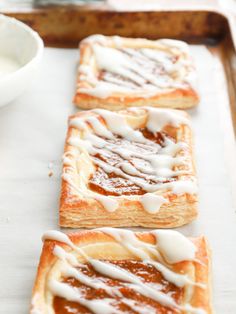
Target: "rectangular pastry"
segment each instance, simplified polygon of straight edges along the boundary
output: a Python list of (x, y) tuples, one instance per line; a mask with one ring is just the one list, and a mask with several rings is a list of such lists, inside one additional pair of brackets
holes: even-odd
[(100, 35), (93, 35), (83, 40), (80, 44), (80, 62), (78, 71), (77, 88), (74, 102), (78, 107), (86, 109), (101, 108), (112, 110), (124, 109), (133, 106), (143, 106), (166, 107), (183, 109), (195, 106), (199, 101), (199, 97), (196, 88), (196, 71), (190, 54), (189, 47), (186, 43), (178, 40), (164, 39), (155, 40), (124, 38), (116, 36), (112, 37), (107, 37)]
[(116, 314), (128, 313), (145, 314), (211, 314), (210, 261), (209, 249), (204, 237), (192, 238), (187, 238), (176, 231), (166, 230), (155, 230), (143, 233), (135, 233), (131, 231), (111, 228), (102, 228), (89, 231), (83, 231), (68, 235), (57, 231), (49, 231), (43, 236), (44, 244), (32, 296), (30, 314), (66, 314), (73, 313)]
[(70, 118), (63, 163), (62, 187), (60, 205), (60, 225), (64, 227), (79, 227), (90, 228), (106, 226), (119, 227), (126, 226), (135, 226), (168, 228), (175, 227), (188, 223), (197, 217), (197, 209), (196, 182), (192, 148), (192, 134), (187, 114), (177, 110), (146, 107), (148, 108), (131, 108), (125, 111), (113, 112), (101, 109), (80, 112)]

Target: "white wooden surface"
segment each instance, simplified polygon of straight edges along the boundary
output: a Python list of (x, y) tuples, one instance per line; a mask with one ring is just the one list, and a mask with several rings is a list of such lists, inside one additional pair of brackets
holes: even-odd
[[(0, 110), (0, 264), (0, 314), (20, 314), (27, 313), (31, 292), (41, 248), (41, 235), (45, 230), (57, 228), (58, 214), (58, 203), (60, 187), (61, 160), (66, 130), (67, 117), (76, 110), (71, 103), (74, 91), (77, 56), (77, 50), (55, 49), (47, 48), (37, 77), (27, 92), (12, 104)], [(195, 133), (196, 155), (200, 189), (200, 212), (199, 217), (194, 223), (179, 229), (187, 235), (193, 236), (203, 234), (208, 237), (213, 253), (213, 279), (214, 305), (217, 314), (236, 314), (236, 217), (231, 184), (232, 171), (231, 166), (233, 158), (231, 147), (233, 138), (228, 107), (228, 101), (221, 66), (217, 58), (213, 58), (204, 47), (192, 47), (199, 73), (199, 82), (202, 98), (200, 106), (196, 109), (190, 111), (193, 121), (193, 125)], [(53, 177), (47, 176), (52, 169)]]

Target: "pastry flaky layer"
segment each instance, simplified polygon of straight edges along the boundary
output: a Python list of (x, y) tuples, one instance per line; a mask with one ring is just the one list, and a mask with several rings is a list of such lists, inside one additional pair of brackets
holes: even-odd
[(63, 169), (60, 208), (60, 225), (64, 227), (79, 227), (90, 228), (106, 226), (117, 227), (126, 226), (141, 226), (151, 228), (155, 227), (162, 228), (176, 227), (190, 222), (197, 217), (197, 188), (193, 155), (192, 134), (187, 113), (177, 110), (146, 107), (148, 108), (131, 108), (125, 111), (115, 112), (100, 109), (77, 113), (69, 119), (69, 126), (63, 160)]
[(58, 231), (47, 231), (43, 237), (44, 244), (32, 296), (30, 314), (61, 314), (74, 313), (115, 314), (127, 313), (154, 314), (158, 313), (169, 314), (183, 313), (188, 314), (212, 314), (211, 302), (210, 273), (210, 258), (209, 249), (204, 237), (193, 238), (189, 239), (176, 231), (170, 230), (154, 230), (150, 232), (138, 233), (122, 229), (102, 228), (89, 231), (83, 231), (67, 235)]
[(189, 47), (186, 43), (178, 40), (164, 39), (155, 40), (123, 38), (118, 36), (108, 37), (100, 35), (93, 35), (83, 40), (80, 44), (80, 61), (78, 70), (76, 94), (74, 98), (74, 102), (78, 107), (86, 109), (100, 108), (112, 110), (119, 110), (134, 106), (147, 106), (174, 108), (183, 109), (195, 106), (199, 101), (199, 96), (196, 87), (196, 71), (190, 54)]

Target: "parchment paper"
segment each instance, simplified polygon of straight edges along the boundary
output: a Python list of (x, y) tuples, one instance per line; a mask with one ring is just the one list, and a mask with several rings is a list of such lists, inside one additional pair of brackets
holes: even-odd
[[(76, 111), (71, 101), (74, 91), (77, 62), (77, 50), (71, 49), (58, 49), (46, 48), (43, 60), (37, 76), (28, 91), (10, 105), (0, 109), (0, 253), (0, 276), (1, 280), (0, 289), (0, 313), (5, 314), (11, 313), (18, 314), (27, 313), (32, 289), (42, 245), (40, 236), (48, 229), (58, 229), (58, 203), (60, 188), (61, 156), (62, 156), (68, 115)], [(227, 150), (227, 140), (233, 135), (228, 107), (228, 100), (222, 68), (218, 58), (212, 56), (204, 46), (192, 47), (198, 70), (200, 91), (202, 95), (201, 105), (196, 109), (189, 111), (192, 117), (195, 136), (195, 152), (199, 179), (200, 207), (199, 217), (194, 223), (179, 229), (189, 236), (194, 236), (203, 234), (207, 236), (212, 249), (213, 265), (213, 287), (215, 312), (221, 314), (236, 314), (236, 216), (233, 201), (231, 181), (232, 174), (228, 167)], [(227, 135), (225, 125), (228, 127)]]

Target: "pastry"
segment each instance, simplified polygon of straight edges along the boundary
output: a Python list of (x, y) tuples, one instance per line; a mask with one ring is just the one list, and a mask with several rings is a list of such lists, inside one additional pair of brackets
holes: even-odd
[(166, 230), (156, 230), (145, 233), (135, 233), (131, 231), (111, 228), (102, 228), (89, 231), (82, 231), (69, 235), (56, 231), (49, 231), (43, 236), (44, 244), (32, 297), (30, 314), (65, 314), (74, 313), (115, 314), (127, 313), (154, 314), (158, 313), (167, 314), (212, 314), (210, 288), (210, 256), (208, 246), (204, 237), (193, 238), (189, 239), (176, 231)]
[(166, 39), (155, 40), (123, 38), (117, 36), (111, 37), (107, 37), (100, 35), (93, 35), (83, 40), (80, 44), (80, 60), (78, 74), (76, 94), (74, 98), (74, 102), (78, 107), (86, 109), (101, 108), (112, 110), (124, 109), (133, 106), (145, 106), (164, 107), (184, 109), (195, 106), (200, 101), (196, 87), (196, 71), (189, 50), (189, 46), (184, 42), (176, 40)]
[(63, 167), (60, 209), (60, 225), (64, 227), (77, 227), (90, 228), (108, 226), (114, 227), (129, 226), (157, 227), (164, 228), (176, 227), (188, 223), (197, 217), (197, 190), (194, 165), (192, 153), (192, 135), (187, 114), (178, 110), (147, 107), (148, 108), (131, 108), (125, 111), (113, 112), (102, 109), (80, 112), (70, 118), (63, 160)]

